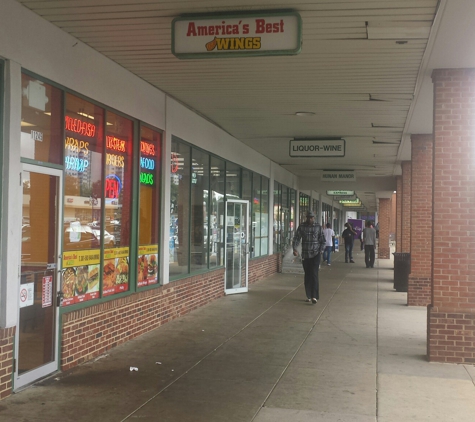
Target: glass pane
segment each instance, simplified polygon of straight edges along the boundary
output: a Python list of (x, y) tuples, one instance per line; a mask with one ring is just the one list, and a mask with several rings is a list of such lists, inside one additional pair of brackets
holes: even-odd
[(102, 195), (102, 164), (104, 113), (102, 108), (70, 94), (66, 94), (65, 137), (64, 157), (65, 164), (64, 199), (63, 264), (62, 290), (64, 295), (63, 306), (81, 302), (99, 297), (100, 261), (100, 234), (98, 225), (101, 219)]
[(192, 149), (191, 206), (191, 271), (208, 268), (208, 254), (213, 245), (213, 241), (211, 237), (211, 243), (208, 235), (209, 223), (208, 219), (209, 201), (209, 155), (196, 149)]
[[(242, 198), (240, 199), (247, 200), (251, 205), (253, 202), (253, 193), (252, 188), (253, 172), (246, 169), (242, 169)], [(254, 239), (253, 225), (251, 221), (253, 219), (249, 219), (247, 230), (249, 235), (248, 239), (249, 247), (249, 257), (252, 258), (256, 255), (253, 247)]]
[(99, 234), (103, 239), (104, 245), (103, 256), (104, 257), (102, 295), (107, 296), (129, 290), (130, 235), (131, 221), (131, 208), (133, 191), (132, 186), (132, 154), (134, 125), (132, 121), (108, 111), (106, 123), (106, 151), (104, 197), (105, 213), (105, 224), (99, 224)]
[(190, 176), (191, 158), (190, 147), (175, 140), (172, 140), (171, 151), (171, 176), (170, 199), (170, 239), (169, 262), (169, 273), (170, 277), (182, 274), (187, 274), (189, 271), (189, 254), (190, 232), (189, 227), (191, 174)]
[(160, 179), (161, 147), (161, 134), (149, 128), (141, 126), (140, 185), (139, 210), (139, 245), (138, 274), (137, 283), (139, 287), (158, 283), (158, 256), (160, 209)]
[(62, 164), (63, 151), (62, 144), (62, 94), (61, 90), (22, 73), (22, 104), (21, 127), (21, 157), (56, 164)]
[(251, 233), (252, 237), (252, 244), (253, 252), (251, 256), (255, 257), (259, 257), (261, 254), (261, 177), (258, 173), (254, 173), (253, 180), (253, 197), (251, 202), (251, 211), (252, 229)]
[(30, 172), (23, 172), (23, 204), (20, 297), (20, 318), (18, 359), (18, 373), (21, 374), (55, 360), (55, 319), (56, 265), (57, 249), (56, 245), (57, 233), (57, 214), (58, 194), (57, 177)]
[(274, 243), (274, 253), (280, 251), (280, 247), (281, 243), (280, 234), (281, 229), (280, 224), (280, 219), (281, 197), (281, 192), (282, 186), (278, 182), (274, 182), (274, 198), (273, 223), (274, 237), (273, 235)]
[(224, 161), (215, 157), (211, 157), (211, 171), (210, 188), (211, 192), (210, 215), (210, 227), (212, 232), (213, 244), (213, 252), (210, 257), (210, 268), (224, 265), (224, 191), (224, 182), (225, 178), (224, 171), (225, 164)]
[(229, 199), (239, 199), (241, 196), (241, 167), (235, 164), (227, 162), (226, 165), (226, 197), (229, 201)]
[(261, 195), (261, 225), (260, 223), (261, 231), (261, 248), (260, 250), (261, 256), (268, 254), (268, 250), (269, 240), (268, 236), (269, 222), (269, 216), (268, 212), (269, 208), (269, 180), (267, 177), (261, 176), (261, 188), (262, 186)]

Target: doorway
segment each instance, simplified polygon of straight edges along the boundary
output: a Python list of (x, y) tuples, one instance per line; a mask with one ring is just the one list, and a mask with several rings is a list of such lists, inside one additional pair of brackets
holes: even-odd
[(230, 294), (248, 292), (248, 268), (249, 246), (248, 225), (249, 217), (249, 202), (241, 200), (227, 200), (225, 210), (225, 239), (226, 244), (225, 251), (225, 261), (226, 265), (225, 276), (225, 293)]
[(58, 276), (60, 268), (60, 234), (59, 225), (61, 221), (62, 200), (60, 195), (62, 183), (62, 171), (26, 164), (22, 164), (22, 188), (23, 192), (22, 223), (21, 267), (19, 281), (19, 316), (16, 331), (14, 388), (15, 390), (51, 373), (58, 369), (58, 315), (57, 296)]

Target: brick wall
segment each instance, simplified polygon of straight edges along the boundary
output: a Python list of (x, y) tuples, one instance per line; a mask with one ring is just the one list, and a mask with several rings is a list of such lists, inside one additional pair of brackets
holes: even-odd
[(0, 329), (0, 400), (10, 395), (11, 395), (12, 390), (13, 362), (13, 350), (15, 331), (16, 327), (11, 327), (13, 328)]
[(411, 272), (408, 282), (408, 293), (407, 298), (409, 306), (426, 306), (431, 303), (431, 281), (432, 259), (432, 187), (433, 145), (433, 135), (412, 135), (411, 140), (412, 173), (411, 222), (411, 244), (410, 248), (411, 258)]
[(402, 215), (401, 219), (402, 231), (401, 235), (402, 237), (401, 242), (402, 245), (401, 252), (406, 253), (410, 253), (411, 231), (411, 190), (412, 186), (411, 171), (411, 161), (402, 162)]
[[(208, 303), (224, 295), (224, 268), (215, 271), (172, 282), (164, 286), (101, 304), (62, 315), (63, 333), (61, 351), (61, 369), (66, 370), (93, 358), (116, 346), (154, 329), (166, 323)], [(277, 254), (249, 261), (249, 284), (269, 276), (277, 272), (280, 254)]]
[(390, 259), (389, 234), (390, 223), (391, 205), (391, 200), (386, 198), (379, 198), (379, 212), (378, 216), (379, 230), (378, 255), (378, 259)]
[(396, 252), (402, 252), (402, 176), (396, 176), (396, 183), (397, 185), (396, 190)]
[(428, 308), (428, 360), (442, 362), (475, 363), (475, 182), (475, 106), (475, 69), (438, 69), (433, 72), (434, 92), (434, 149), (433, 182), (433, 263), (432, 274), (433, 294), (432, 303)]
[[(172, 282), (167, 285), (68, 313), (62, 315), (62, 337), (60, 364), (61, 370), (67, 370), (97, 356), (118, 345), (137, 337), (210, 302), (224, 295), (224, 276), (225, 270), (222, 268), (215, 271)], [(7, 329), (0, 329), (0, 400), (12, 394), (13, 358), (13, 349), (15, 334), (15, 327)], [(249, 285), (277, 273), (282, 264), (281, 253), (249, 261)]]

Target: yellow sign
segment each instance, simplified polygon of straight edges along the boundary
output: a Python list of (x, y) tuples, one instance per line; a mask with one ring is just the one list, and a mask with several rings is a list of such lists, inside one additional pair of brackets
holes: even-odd
[(111, 259), (115, 258), (128, 257), (129, 255), (129, 247), (124, 247), (122, 248), (109, 248), (104, 250), (104, 259)]
[(95, 249), (93, 250), (87, 250), (71, 252), (64, 252), (62, 260), (63, 260), (63, 267), (73, 267), (87, 265), (96, 264), (100, 263), (100, 249)]
[(153, 253), (158, 254), (158, 245), (145, 245), (143, 246), (139, 246), (139, 255), (144, 255), (155, 254)]

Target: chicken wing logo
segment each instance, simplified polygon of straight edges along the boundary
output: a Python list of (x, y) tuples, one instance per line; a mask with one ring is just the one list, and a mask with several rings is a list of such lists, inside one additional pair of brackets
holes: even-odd
[(215, 48), (219, 51), (252, 50), (257, 50), (261, 49), (261, 37), (248, 37), (226, 38), (220, 38), (214, 37), (214, 39), (206, 44), (206, 51), (213, 51)]

